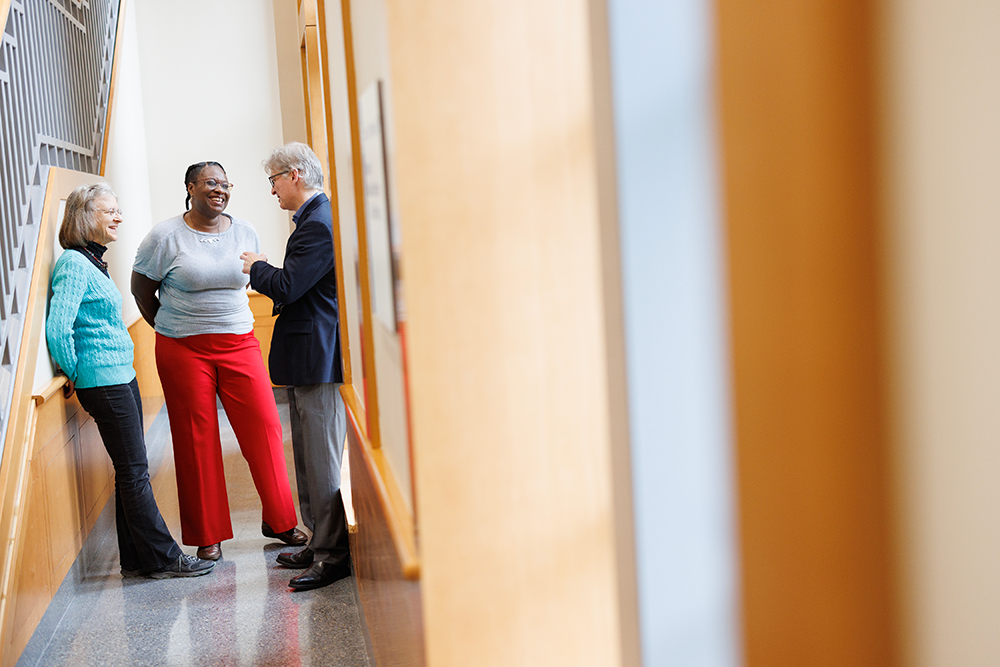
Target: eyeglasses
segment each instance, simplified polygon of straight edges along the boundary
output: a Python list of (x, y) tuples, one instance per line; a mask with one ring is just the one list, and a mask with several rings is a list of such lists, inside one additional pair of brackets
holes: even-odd
[(229, 191), (235, 187), (233, 183), (218, 181), (214, 179), (208, 179), (206, 180), (200, 180), (195, 182), (203, 183), (210, 189), (214, 189), (218, 188), (225, 192)]
[(275, 174), (268, 177), (269, 182), (272, 188), (274, 187), (275, 179), (282, 175), (290, 173), (293, 170), (289, 169)]
[(119, 208), (113, 208), (111, 209), (96, 209), (100, 212), (105, 213), (111, 217), (115, 217), (116, 215), (120, 217), (122, 216), (122, 210)]

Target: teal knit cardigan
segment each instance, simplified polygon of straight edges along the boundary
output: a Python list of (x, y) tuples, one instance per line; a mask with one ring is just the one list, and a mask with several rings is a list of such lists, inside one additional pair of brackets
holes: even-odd
[(112, 280), (106, 276), (83, 254), (74, 250), (65, 250), (56, 262), (51, 281), (52, 295), (46, 325), (46, 336), (50, 354), (79, 389), (130, 383), (136, 376), (133, 367), (133, 344), (122, 318), (122, 296)]

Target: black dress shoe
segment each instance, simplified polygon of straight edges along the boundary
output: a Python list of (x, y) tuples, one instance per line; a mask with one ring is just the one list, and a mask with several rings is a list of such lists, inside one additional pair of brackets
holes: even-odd
[(314, 562), (307, 570), (289, 581), (289, 587), (296, 590), (308, 590), (323, 587), (349, 576), (351, 573), (349, 564), (345, 563), (332, 564), (323, 562)]
[(276, 533), (266, 522), (262, 521), (261, 528), (262, 535), (269, 538), (277, 539), (291, 546), (304, 546), (308, 541), (308, 537), (296, 527), (280, 533)]
[(295, 569), (306, 568), (312, 564), (314, 559), (314, 552), (307, 547), (297, 552), (287, 553), (279, 553), (276, 559), (277, 562), (285, 567)]
[(197, 551), (197, 557), (203, 560), (216, 561), (220, 559), (222, 555), (221, 547), (221, 543), (216, 543), (216, 544), (200, 547)]

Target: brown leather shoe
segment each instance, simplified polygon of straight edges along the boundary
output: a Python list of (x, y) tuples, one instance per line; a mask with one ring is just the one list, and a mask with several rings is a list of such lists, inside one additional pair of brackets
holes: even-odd
[(262, 535), (269, 538), (277, 539), (291, 546), (304, 546), (308, 541), (308, 537), (296, 527), (280, 533), (276, 533), (266, 522), (262, 521), (261, 528)]
[(216, 544), (200, 547), (197, 551), (197, 557), (204, 560), (218, 561), (222, 556), (221, 543), (216, 543)]
[(314, 552), (307, 547), (297, 552), (287, 553), (279, 553), (276, 559), (277, 562), (287, 568), (298, 569), (309, 567), (313, 563), (314, 557)]

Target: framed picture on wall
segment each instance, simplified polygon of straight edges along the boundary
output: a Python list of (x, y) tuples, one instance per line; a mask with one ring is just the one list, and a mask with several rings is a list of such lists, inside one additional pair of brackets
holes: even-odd
[(374, 316), (391, 331), (398, 331), (399, 324), (406, 319), (402, 295), (400, 265), (401, 233), (390, 206), (384, 134), (384, 118), (381, 81), (375, 81), (367, 87), (358, 99), (365, 214), (367, 227), (372, 310)]

